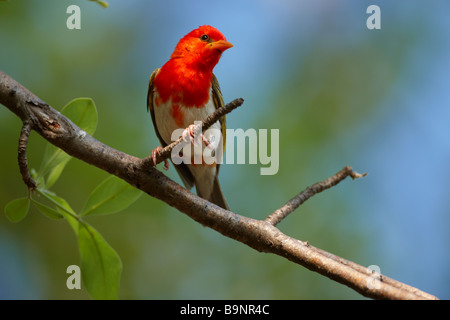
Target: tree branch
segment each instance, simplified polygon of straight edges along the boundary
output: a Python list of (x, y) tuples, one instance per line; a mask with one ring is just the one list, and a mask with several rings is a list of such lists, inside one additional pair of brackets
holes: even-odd
[(293, 198), (286, 203), (285, 205), (278, 209), (266, 218), (265, 221), (275, 226), (307, 200), (316, 194), (321, 192), (334, 186), (349, 176), (351, 176), (353, 180), (367, 175), (367, 173), (361, 174), (354, 171), (350, 166), (347, 166), (334, 175), (323, 181), (317, 183), (309, 187)]
[[(314, 247), (308, 243), (287, 236), (274, 226), (285, 217), (285, 213), (272, 215), (267, 218), (270, 222), (251, 219), (223, 209), (193, 194), (170, 179), (153, 167), (149, 167), (145, 160), (123, 153), (103, 144), (81, 130), (68, 119), (52, 108), (14, 80), (0, 71), (0, 102), (22, 119), (26, 126), (35, 131), (50, 142), (70, 155), (115, 175), (150, 195), (176, 208), (194, 220), (258, 251), (276, 254), (343, 284), (368, 297), (382, 299), (438, 299), (429, 294), (379, 274), (375, 274), (369, 269)], [(353, 177), (356, 173), (345, 167), (341, 176), (338, 172), (339, 178), (333, 177), (312, 187), (314, 194), (334, 185), (349, 175)], [(306, 189), (308, 195), (298, 196), (286, 204), (290, 208), (296, 207), (313, 195)], [(293, 210), (280, 208), (280, 212), (289, 212)], [(375, 281), (377, 285), (370, 285)]]
[(36, 188), (36, 184), (32, 178), (29, 172), (28, 167), (28, 162), (26, 153), (28, 142), (29, 134), (30, 136), (31, 126), (28, 121), (24, 121), (21, 132), (19, 140), (18, 155), (18, 161), (19, 167), (23, 180), (30, 190), (34, 190)]

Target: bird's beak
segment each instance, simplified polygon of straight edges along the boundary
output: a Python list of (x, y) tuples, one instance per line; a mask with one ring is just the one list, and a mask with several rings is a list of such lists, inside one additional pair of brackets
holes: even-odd
[(220, 51), (221, 52), (222, 52), (234, 46), (231, 43), (224, 40), (219, 40), (217, 41), (216, 41), (209, 43), (209, 49), (215, 49)]

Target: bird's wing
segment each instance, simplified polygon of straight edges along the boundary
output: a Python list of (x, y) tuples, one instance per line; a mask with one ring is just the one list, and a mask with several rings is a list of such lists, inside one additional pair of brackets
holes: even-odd
[[(162, 147), (166, 147), (167, 143), (164, 141), (159, 132), (156, 121), (155, 116), (153, 104), (153, 97), (154, 89), (153, 82), (160, 69), (158, 67), (152, 74), (150, 78), (147, 99), (147, 109), (150, 113), (155, 130), (155, 132), (160, 142)], [(184, 163), (178, 165), (174, 165), (186, 188), (191, 189), (194, 184), (194, 179), (192, 174), (188, 168)]]
[[(223, 98), (218, 81), (214, 74), (213, 73), (212, 84), (212, 89), (214, 104), (216, 109), (223, 107), (224, 107), (224, 102)], [(219, 119), (219, 121), (221, 125), (221, 129), (223, 140), (223, 152), (224, 152), (226, 144), (226, 117), (225, 115)], [(217, 165), (217, 170), (216, 174), (218, 174), (220, 164)]]
[(160, 69), (159, 68), (155, 70), (152, 72), (149, 83), (147, 99), (147, 111), (150, 112), (150, 113), (155, 130), (157, 136), (162, 146), (163, 147), (167, 146), (167, 144), (162, 138), (157, 127), (156, 122), (153, 104), (153, 100), (154, 88), (153, 84), (154, 80)]

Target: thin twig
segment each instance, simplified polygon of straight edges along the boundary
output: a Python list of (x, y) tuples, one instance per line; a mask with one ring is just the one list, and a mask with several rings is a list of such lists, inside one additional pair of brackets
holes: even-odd
[(302, 204), (307, 200), (316, 194), (321, 192), (334, 186), (349, 176), (355, 179), (365, 176), (368, 173), (360, 174), (354, 171), (350, 166), (347, 166), (334, 175), (325, 180), (308, 187), (306, 189), (290, 200), (283, 206), (275, 211), (266, 218), (265, 221), (275, 226), (279, 223)]
[[(206, 130), (223, 116), (229, 113), (243, 104), (244, 100), (243, 98), (239, 98), (232, 101), (223, 107), (217, 109), (211, 114), (203, 120), (201, 124), (194, 127), (194, 132), (200, 132), (200, 128), (203, 132)], [(156, 164), (157, 164), (169, 158), (174, 147), (183, 141), (183, 136), (178, 139), (160, 150), (157, 155)], [(142, 164), (145, 166), (153, 166), (154, 162), (151, 155), (142, 160)]]
[(32, 178), (30, 174), (28, 169), (27, 150), (28, 140), (30, 133), (31, 129), (31, 125), (29, 121), (24, 121), (21, 132), (19, 140), (18, 153), (18, 161), (20, 172), (22, 176), (23, 180), (30, 190), (34, 190), (37, 186), (35, 182)]

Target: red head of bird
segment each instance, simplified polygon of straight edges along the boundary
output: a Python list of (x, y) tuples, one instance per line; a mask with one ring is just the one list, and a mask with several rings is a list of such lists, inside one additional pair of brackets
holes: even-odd
[(172, 97), (172, 101), (181, 103), (187, 107), (191, 106), (195, 106), (199, 107), (208, 101), (213, 69), (219, 61), (222, 53), (234, 45), (228, 42), (222, 33), (212, 26), (204, 25), (190, 32), (180, 39), (173, 52), (170, 59), (161, 69), (155, 80), (154, 85), (164, 103)]

